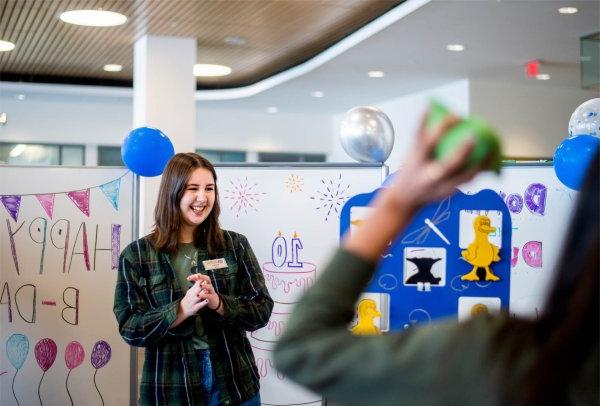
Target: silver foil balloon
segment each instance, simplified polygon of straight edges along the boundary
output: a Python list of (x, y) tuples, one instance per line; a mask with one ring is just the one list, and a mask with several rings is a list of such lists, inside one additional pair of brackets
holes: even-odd
[(360, 106), (349, 110), (342, 121), (340, 131), (340, 139), (342, 147), (349, 156), (358, 161), (363, 162), (383, 162), (387, 159), (391, 152), (394, 144), (394, 132), (392, 124), (388, 117), (380, 110), (374, 107), (368, 106)]
[(589, 135), (597, 137), (600, 137), (600, 98), (593, 98), (581, 104), (573, 113), (569, 121), (568, 129), (569, 137), (580, 135)]

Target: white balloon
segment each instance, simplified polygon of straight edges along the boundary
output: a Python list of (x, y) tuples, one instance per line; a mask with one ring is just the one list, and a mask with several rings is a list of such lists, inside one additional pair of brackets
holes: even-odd
[(360, 162), (384, 162), (389, 156), (392, 150), (394, 143), (394, 130), (391, 122), (384, 112), (374, 107), (366, 106), (361, 106), (349, 110), (342, 121), (340, 131), (340, 139), (342, 147), (349, 156)]
[(589, 135), (597, 137), (600, 137), (600, 98), (594, 98), (583, 103), (575, 109), (569, 121), (568, 131), (569, 133), (569, 137), (580, 135)]

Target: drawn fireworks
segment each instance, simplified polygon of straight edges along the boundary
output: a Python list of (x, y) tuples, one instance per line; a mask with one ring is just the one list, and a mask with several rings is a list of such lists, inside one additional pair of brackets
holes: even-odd
[(231, 201), (232, 205), (228, 208), (235, 212), (236, 218), (241, 214), (247, 214), (249, 210), (258, 211), (257, 206), (260, 201), (260, 197), (266, 194), (265, 192), (261, 192), (257, 190), (258, 183), (249, 184), (247, 177), (242, 180), (236, 177), (236, 182), (229, 180), (230, 185), (228, 189), (226, 189), (224, 198)]
[(303, 184), (303, 178), (299, 176), (294, 174), (290, 174), (290, 175), (286, 181), (286, 186), (289, 192), (291, 193), (298, 192), (302, 192)]
[(341, 177), (341, 172), (337, 178), (338, 179), (331, 179), (327, 180), (321, 179), (321, 190), (317, 190), (315, 195), (310, 197), (313, 201), (314, 199), (317, 204), (316, 210), (322, 210), (322, 212), (326, 212), (325, 217), (325, 221), (328, 221), (329, 217), (333, 212), (339, 216), (339, 210), (340, 208), (350, 196), (347, 193), (350, 187), (350, 184), (343, 185)]

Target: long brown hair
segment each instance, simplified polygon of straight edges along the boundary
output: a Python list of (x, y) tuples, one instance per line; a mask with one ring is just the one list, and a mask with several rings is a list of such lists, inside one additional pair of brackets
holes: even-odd
[[(570, 383), (579, 378), (578, 373), (598, 346), (599, 338), (599, 300), (600, 198), (600, 165), (599, 154), (595, 155), (584, 183), (558, 263), (555, 281), (540, 319), (536, 321), (514, 319), (497, 337), (498, 344), (508, 346), (508, 367), (504, 372), (503, 403), (513, 405), (568, 404)], [(530, 369), (516, 381), (511, 366), (533, 348), (538, 349)], [(598, 373), (597, 366), (595, 372), (597, 383)]]
[(205, 242), (209, 255), (214, 256), (225, 249), (225, 240), (219, 224), (220, 206), (216, 172), (213, 165), (206, 158), (194, 153), (178, 153), (169, 160), (162, 176), (158, 198), (154, 213), (155, 223), (150, 238), (157, 250), (162, 252), (171, 253), (176, 252), (179, 238), (182, 219), (179, 205), (189, 178), (194, 170), (198, 168), (208, 169), (212, 174), (215, 184), (215, 200), (212, 210), (207, 218), (194, 230), (194, 245), (198, 247)]

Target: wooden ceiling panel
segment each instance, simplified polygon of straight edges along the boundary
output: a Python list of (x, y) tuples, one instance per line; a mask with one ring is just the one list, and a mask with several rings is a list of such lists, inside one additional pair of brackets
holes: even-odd
[[(169, 36), (195, 37), (198, 42), (198, 62), (224, 64), (232, 67), (232, 75), (218, 78), (198, 78), (198, 88), (223, 88), (249, 85), (311, 58), (380, 15), (400, 4), (403, 0), (75, 0), (0, 0), (0, 39), (16, 43), (14, 51), (0, 53), (0, 80), (15, 80), (75, 83), (130, 85), (132, 80), (133, 46), (136, 40), (147, 34)], [(127, 23), (118, 27), (83, 27), (64, 23), (57, 17), (66, 10), (98, 8), (119, 12), (129, 17)], [(122, 72), (104, 72), (101, 67), (109, 63), (123, 65)], [(229, 35), (245, 38), (245, 44), (236, 46), (224, 42)]]

